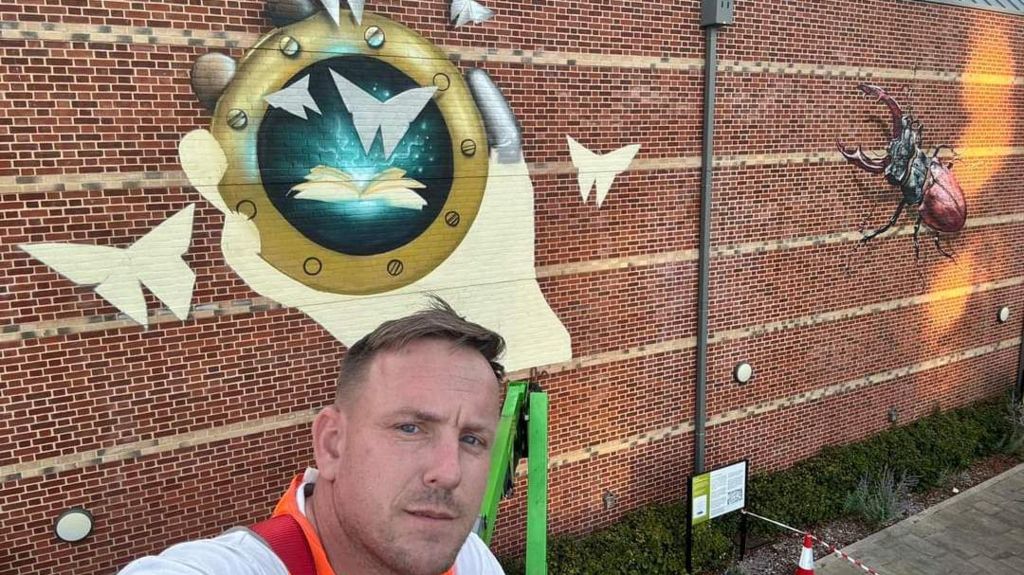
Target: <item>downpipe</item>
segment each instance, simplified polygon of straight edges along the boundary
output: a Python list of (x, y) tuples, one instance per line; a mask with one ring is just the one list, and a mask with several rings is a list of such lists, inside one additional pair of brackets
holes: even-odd
[(704, 473), (706, 429), (707, 350), (708, 344), (710, 252), (713, 158), (713, 141), (716, 97), (717, 49), (718, 26), (705, 26), (705, 49), (703, 114), (701, 172), (701, 199), (699, 253), (698, 299), (696, 366), (697, 378), (695, 396), (695, 417), (694, 436), (695, 452), (693, 474)]

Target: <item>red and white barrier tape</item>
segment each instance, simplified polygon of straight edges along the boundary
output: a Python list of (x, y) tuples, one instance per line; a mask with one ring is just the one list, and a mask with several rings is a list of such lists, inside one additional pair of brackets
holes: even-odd
[(847, 561), (863, 570), (863, 571), (872, 575), (882, 575), (877, 571), (868, 567), (858, 560), (851, 557), (838, 549), (833, 545), (823, 541), (812, 534), (804, 532), (792, 527), (745, 510), (741, 510), (742, 513), (767, 522), (802, 535), (809, 535), (811, 539), (823, 547), (827, 549), (830, 554), (833, 554)]

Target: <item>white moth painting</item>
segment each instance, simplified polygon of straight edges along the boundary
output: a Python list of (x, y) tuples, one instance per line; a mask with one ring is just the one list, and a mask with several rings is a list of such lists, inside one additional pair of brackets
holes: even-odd
[(437, 88), (433, 86), (410, 89), (400, 93), (383, 102), (331, 69), (332, 78), (345, 106), (352, 115), (353, 124), (363, 146), (365, 153), (369, 153), (378, 133), (381, 137), (385, 159), (389, 158), (408, 130), (410, 125), (420, 114), (432, 98)]
[(460, 27), (469, 23), (480, 24), (490, 19), (494, 16), (494, 12), (481, 4), (473, 0), (452, 0), (450, 7), (450, 18), (454, 23), (454, 27)]
[(309, 76), (307, 75), (290, 86), (281, 90), (265, 96), (264, 100), (272, 107), (279, 108), (293, 115), (308, 120), (306, 108), (321, 115), (319, 107), (309, 92)]
[(578, 172), (577, 176), (580, 192), (584, 203), (588, 200), (591, 190), (596, 187), (596, 202), (598, 209), (602, 205), (616, 177), (628, 168), (639, 149), (641, 145), (635, 144), (626, 146), (605, 154), (594, 153), (580, 144), (570, 136), (566, 136), (572, 161)]
[[(321, 3), (324, 7), (335, 24), (340, 25), (340, 0), (321, 0)], [(353, 17), (357, 24), (361, 24), (362, 16), (365, 4), (365, 0), (348, 0), (348, 4)]]
[(46, 264), (76, 284), (95, 285), (94, 292), (142, 326), (148, 326), (148, 317), (142, 285), (147, 288), (181, 320), (187, 320), (196, 276), (182, 257), (189, 247), (191, 240), (194, 205), (190, 205), (166, 220), (127, 248), (68, 243), (20, 244), (19, 248)]

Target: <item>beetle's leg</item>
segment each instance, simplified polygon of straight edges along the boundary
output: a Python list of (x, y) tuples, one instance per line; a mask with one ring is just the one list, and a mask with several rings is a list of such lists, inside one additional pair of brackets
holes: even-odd
[(952, 260), (957, 261), (955, 254), (946, 251), (941, 245), (940, 238), (938, 233), (934, 233), (933, 238), (936, 249), (943, 255), (947, 258)]
[(932, 156), (934, 158), (938, 157), (940, 151), (944, 149), (949, 150), (953, 154), (954, 158), (959, 158), (959, 154), (958, 154), (953, 146), (945, 144), (939, 144), (935, 149)]
[(905, 206), (905, 202), (901, 200), (895, 212), (887, 223), (882, 227), (863, 236), (861, 241), (865, 243), (870, 240), (889, 229), (890, 227), (894, 225), (900, 216)]
[(913, 235), (913, 243), (915, 255), (915, 260), (918, 261), (920, 260), (920, 256), (919, 233), (922, 221), (921, 217), (919, 215), (915, 223)]
[(852, 271), (851, 260), (853, 255), (859, 250), (862, 245), (863, 244), (859, 242), (854, 245), (853, 249), (849, 250), (846, 257), (844, 265), (844, 272), (847, 277), (852, 277)]
[(915, 270), (918, 278), (922, 293), (927, 291), (927, 283), (925, 280), (924, 275), (922, 271), (922, 266), (920, 260), (916, 261)]
[(949, 169), (952, 169), (954, 161), (959, 160), (959, 155), (953, 147), (945, 144), (940, 144), (942, 145), (937, 146), (932, 156), (932, 160), (938, 161), (937, 159), (939, 154), (942, 149), (948, 149), (953, 155), (953, 159), (945, 166)]
[(916, 266), (915, 267), (922, 291), (927, 291), (927, 285), (922, 271), (922, 267), (919, 255), (919, 232), (922, 220), (919, 215), (915, 223), (914, 232), (912, 238), (914, 249)]

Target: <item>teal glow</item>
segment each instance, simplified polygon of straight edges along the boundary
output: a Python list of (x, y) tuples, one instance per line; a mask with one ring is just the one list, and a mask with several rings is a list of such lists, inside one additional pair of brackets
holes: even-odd
[[(276, 108), (269, 108), (258, 135), (259, 168), (264, 187), (272, 203), (299, 232), (324, 247), (349, 255), (371, 255), (393, 250), (414, 240), (437, 218), (452, 186), (453, 152), (447, 126), (436, 104), (431, 101), (412, 125), (389, 159), (384, 157), (382, 143), (378, 132), (368, 154), (363, 148), (351, 118), (330, 77), (332, 69), (382, 101), (418, 85), (397, 69), (379, 60), (363, 56), (344, 56), (321, 61), (296, 74), (288, 84), (310, 75), (309, 91), (323, 114), (310, 113), (307, 121)], [(357, 187), (364, 187), (386, 169), (396, 166), (427, 187), (415, 190), (428, 203), (421, 211), (391, 206), (379, 200), (370, 199), (332, 203), (292, 198), (290, 190), (320, 164), (342, 170), (357, 180)]]

